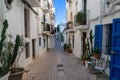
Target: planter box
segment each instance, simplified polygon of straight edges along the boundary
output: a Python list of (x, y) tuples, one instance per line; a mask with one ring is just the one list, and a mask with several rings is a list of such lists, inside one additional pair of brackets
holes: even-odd
[(0, 78), (0, 80), (8, 80), (8, 78), (10, 74), (10, 72), (7, 73), (7, 74)]
[(23, 72), (23, 71), (20, 72), (12, 74), (11, 73), (8, 80), (22, 80)]

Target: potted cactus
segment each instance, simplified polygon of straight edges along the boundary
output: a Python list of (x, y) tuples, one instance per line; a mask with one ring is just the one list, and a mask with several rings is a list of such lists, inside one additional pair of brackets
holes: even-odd
[[(11, 41), (14, 41), (10, 39), (12, 39), (12, 36), (11, 35), (7, 35), (6, 31), (7, 31), (8, 26), (8, 22), (6, 19), (3, 23), (3, 27), (4, 26), (1, 34), (0, 47), (0, 77), (2, 77), (8, 73), (9, 72), (10, 72), (10, 76), (9, 76), (8, 80), (21, 80), (23, 79), (19, 77), (19, 79), (15, 78), (13, 78), (12, 79), (11, 74), (21, 71), (23, 72), (24, 69), (22, 68), (18, 68), (17, 63), (21, 53), (22, 53), (22, 52), (24, 48), (24, 44), (23, 41), (24, 43), (23, 37), (22, 37), (18, 35), (16, 37), (15, 44)], [(19, 74), (18, 72), (17, 74)]]
[(94, 49), (94, 56), (96, 59), (100, 59), (100, 54), (98, 53), (100, 53), (98, 48), (96, 46)]
[[(15, 50), (15, 48), (13, 52), (16, 51), (17, 55), (16, 53), (17, 56), (12, 59), (16, 59), (12, 61), (14, 61), (14, 62), (10, 69), (10, 75), (8, 80), (22, 80), (23, 72), (24, 72), (24, 68), (20, 67), (19, 68), (18, 61), (21, 54), (22, 53), (25, 51), (24, 45), (25, 47), (24, 43), (25, 45), (23, 37), (21, 36), (20, 35), (19, 40), (16, 40), (16, 44), (16, 45), (14, 46), (19, 48)], [(17, 44), (18, 43), (19, 41), (19, 44)], [(14, 55), (15, 55), (15, 54), (14, 53)]]

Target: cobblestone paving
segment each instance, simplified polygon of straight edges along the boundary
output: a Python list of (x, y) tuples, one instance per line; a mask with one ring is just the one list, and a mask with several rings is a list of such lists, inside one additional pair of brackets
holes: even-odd
[(56, 45), (54, 50), (53, 48), (53, 50), (42, 55), (37, 59), (32, 62), (34, 63), (32, 63), (28, 66), (28, 70), (29, 68), (30, 70), (29, 72), (25, 72), (24, 75), (23, 80), (96, 80), (95, 76), (92, 75), (88, 73), (80, 62), (79, 59), (72, 55), (69, 55), (65, 54), (61, 46), (60, 47), (60, 42), (58, 41), (56, 41)]

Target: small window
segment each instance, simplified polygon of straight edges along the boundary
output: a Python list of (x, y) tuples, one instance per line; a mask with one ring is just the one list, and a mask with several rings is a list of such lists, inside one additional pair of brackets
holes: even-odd
[(82, 8), (84, 11), (85, 13), (87, 9), (87, 0), (82, 0)]
[(112, 41), (112, 24), (108, 24), (106, 28), (106, 52), (104, 53), (109, 54), (111, 53)]
[(30, 48), (29, 45), (30, 47), (29, 43), (25, 43), (26, 55), (26, 60), (30, 55)]
[(45, 40), (45, 38), (44, 41), (44, 48), (46, 47), (45, 43), (46, 45)]
[(24, 29), (25, 37), (28, 37), (26, 38), (30, 37), (30, 25), (29, 27), (30, 23), (30, 16), (29, 9), (25, 8), (24, 9)]
[(41, 46), (41, 37), (39, 37), (39, 46)]

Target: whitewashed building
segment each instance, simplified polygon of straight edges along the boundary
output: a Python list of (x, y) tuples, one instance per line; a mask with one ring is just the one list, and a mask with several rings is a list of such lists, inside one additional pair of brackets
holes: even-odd
[[(10, 34), (8, 33), (12, 34), (13, 38), (14, 41), (17, 34), (18, 35), (23, 35), (25, 39), (26, 43), (25, 44), (25, 52), (21, 54), (21, 56), (19, 60), (19, 66), (23, 67), (27, 67), (32, 61), (35, 58), (39, 57), (41, 54), (46, 52), (47, 50), (47, 43), (49, 46), (49, 48), (53, 48), (54, 46), (54, 28), (54, 18), (55, 20), (54, 11), (55, 13), (54, 8), (52, 0), (13, 0), (11, 4), (4, 4), (7, 2), (3, 2), (6, 0), (1, 0), (0, 5), (0, 33), (2, 30), (2, 22), (6, 19), (8, 20), (9, 28), (8, 26), (7, 33)], [(50, 28), (49, 33), (50, 38), (47, 42), (47, 38), (42, 35), (41, 33), (44, 32), (42, 24), (44, 19), (43, 17), (44, 15), (48, 15), (49, 16), (45, 18), (49, 20), (48, 23), (50, 24)], [(49, 3), (50, 8), (48, 8), (48, 13), (47, 13), (43, 10), (46, 8)], [(47, 1), (47, 5), (46, 3), (45, 1)], [(51, 16), (52, 14), (52, 18)]]
[[(83, 55), (85, 51), (85, 38), (90, 36), (89, 35), (90, 30), (92, 30), (94, 35), (94, 47), (98, 47), (101, 53), (101, 57), (105, 58), (109, 57), (109, 61), (111, 64), (109, 63), (109, 66), (107, 66), (106, 74), (107, 72), (109, 76), (110, 75), (111, 80), (113, 80), (113, 78), (118, 80), (120, 79), (117, 74), (118, 72), (119, 74), (119, 66), (118, 62), (120, 58), (118, 54), (120, 53), (120, 46), (118, 45), (120, 42), (120, 0), (86, 0), (67, 0), (65, 4), (68, 5), (68, 2), (71, 4), (72, 4), (72, 11), (73, 25), (73, 29), (75, 33), (74, 34), (74, 42), (73, 54), (76, 56), (80, 57), (82, 53)], [(79, 12), (84, 12), (86, 15), (86, 22), (83, 24), (78, 24), (75, 19), (76, 18), (75, 15)], [(69, 15), (71, 11), (69, 8), (68, 10), (68, 6), (67, 6), (67, 16)], [(67, 19), (68, 20), (70, 19), (67, 17)], [(111, 55), (111, 59), (110, 57)], [(115, 54), (112, 54), (113, 53)], [(117, 75), (114, 75), (115, 74)]]
[(70, 46), (73, 51), (74, 47), (74, 36), (73, 23), (74, 18), (73, 17), (73, 7), (72, 0), (67, 0), (66, 3), (66, 29), (65, 27), (64, 32), (66, 36), (66, 41), (65, 39), (66, 43), (66, 44), (70, 45)]

